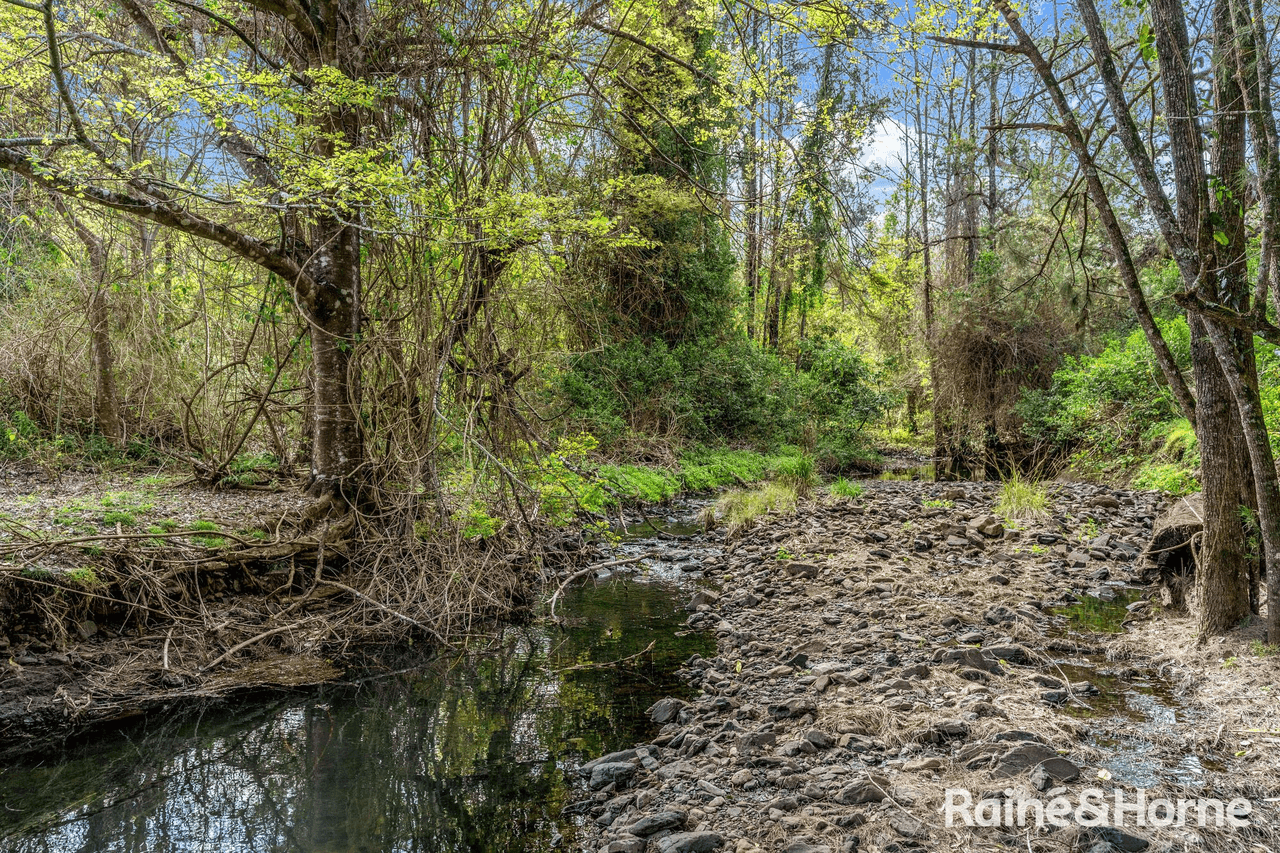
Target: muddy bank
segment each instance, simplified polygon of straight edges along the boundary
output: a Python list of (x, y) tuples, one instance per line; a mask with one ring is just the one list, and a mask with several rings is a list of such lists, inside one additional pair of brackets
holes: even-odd
[[(1255, 710), (1252, 725), (1243, 727), (1220, 687), (1221, 662), (1181, 655), (1160, 637), (1184, 638), (1187, 618), (1161, 610), (1154, 590), (1134, 589), (1143, 572), (1139, 559), (1158, 511), (1157, 496), (1081, 485), (1055, 485), (1052, 512), (1042, 520), (1011, 526), (992, 515), (995, 485), (872, 481), (861, 499), (805, 506), (796, 517), (762, 525), (699, 564), (717, 587), (691, 596), (688, 625), (716, 632), (717, 655), (690, 659), (683, 676), (702, 693), (695, 700), (658, 702), (650, 713), (663, 727), (652, 741), (586, 765), (581, 799), (567, 809), (590, 835), (581, 850), (614, 853), (697, 853), (716, 850), (829, 853), (1007, 849), (1057, 851), (1274, 849), (1280, 724), (1271, 692), (1279, 674), (1274, 658), (1250, 657), (1248, 678), (1235, 679), (1239, 701)], [(1086, 787), (1129, 796), (1241, 798), (1252, 801), (1251, 827), (1099, 827), (944, 826), (945, 791), (962, 788), (987, 805), (1063, 795), (1075, 804)], [(1223, 642), (1239, 650), (1249, 647), (1244, 635)]]
[[(575, 532), (549, 531), (537, 541), (432, 544), (410, 529), (379, 527), (343, 542), (332, 525), (301, 523), (309, 501), (293, 483), (270, 489), (211, 491), (165, 473), (100, 475), (9, 466), (0, 469), (0, 758), (11, 759), (69, 737), (148, 714), (167, 713), (222, 701), (246, 691), (303, 689), (340, 679), (346, 667), (385, 646), (435, 644), (491, 634), (496, 621), (529, 619), (537, 589), (558, 573), (583, 564), (599, 552)], [(375, 555), (351, 552), (356, 539)]]

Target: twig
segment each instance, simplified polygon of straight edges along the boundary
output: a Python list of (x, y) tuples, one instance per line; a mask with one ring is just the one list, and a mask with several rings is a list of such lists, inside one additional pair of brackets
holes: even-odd
[(336, 581), (324, 581), (323, 584), (337, 588), (388, 613), (406, 623), (419, 628), (427, 632), (438, 642), (442, 645), (446, 644), (442, 636), (429, 626), (395, 610), (388, 606), (351, 587)]
[(560, 596), (571, 583), (600, 569), (635, 563), (654, 556), (648, 552), (638, 556), (592, 564), (566, 578), (550, 599), (550, 618), (556, 622), (562, 622), (557, 617), (555, 612), (556, 604)]
[(282, 626), (263, 632), (240, 643), (229, 649), (209, 664), (201, 668), (201, 674), (210, 671), (232, 655), (242, 649), (258, 641), (274, 635), (280, 633), (297, 628), (309, 622), (315, 621), (322, 617), (312, 616), (290, 625)]
[(644, 649), (632, 655), (610, 662), (583, 664), (576, 665), (557, 670), (557, 672), (561, 673), (573, 671), (603, 668), (615, 666), (642, 656), (648, 653), (655, 647), (656, 641), (655, 639)]
[(183, 621), (194, 622), (195, 620), (152, 608), (145, 605), (94, 593), (73, 587), (65, 586), (35, 578), (32, 578), (16, 572), (3, 572), (0, 576), (46, 587), (65, 592), (98, 599), (129, 608), (135, 608), (177, 621)]

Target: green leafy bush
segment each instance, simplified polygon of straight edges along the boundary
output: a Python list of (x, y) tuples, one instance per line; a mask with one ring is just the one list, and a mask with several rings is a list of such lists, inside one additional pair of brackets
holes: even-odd
[(659, 436), (678, 444), (688, 442), (711, 444), (750, 442), (758, 446), (799, 445), (814, 448), (815, 462), (832, 471), (873, 455), (863, 431), (867, 424), (881, 416), (893, 399), (876, 388), (876, 374), (855, 348), (829, 337), (804, 340), (796, 365), (764, 350), (742, 337), (691, 341), (672, 346), (659, 339), (646, 341), (636, 338), (574, 357), (552, 383), (553, 392), (569, 406), (570, 430), (581, 429), (596, 435), (607, 447), (637, 436)]
[[(1017, 409), (1024, 422), (1024, 431), (1031, 437), (1067, 447), (1086, 446), (1097, 453), (1114, 455), (1140, 444), (1142, 435), (1156, 425), (1178, 418), (1179, 410), (1170, 392), (1162, 382), (1158, 365), (1143, 333), (1139, 330), (1109, 343), (1099, 355), (1068, 357), (1064, 365), (1054, 373), (1052, 386), (1044, 391), (1025, 391)], [(1190, 358), (1190, 337), (1185, 319), (1177, 318), (1160, 323), (1162, 332), (1180, 366), (1188, 370)]]
[(599, 468), (598, 474), (614, 492), (623, 497), (635, 501), (646, 503), (660, 503), (670, 500), (681, 491), (681, 479), (677, 474), (661, 469), (629, 465), (606, 465)]

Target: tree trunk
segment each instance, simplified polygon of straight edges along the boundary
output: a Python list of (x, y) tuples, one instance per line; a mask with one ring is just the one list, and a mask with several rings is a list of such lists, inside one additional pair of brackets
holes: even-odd
[(114, 372), (114, 355), (110, 337), (110, 319), (107, 281), (108, 267), (105, 247), (98, 239), (89, 248), (91, 279), (87, 310), (95, 382), (94, 411), (95, 426), (99, 433), (113, 445), (118, 446), (122, 443), (122, 424), (120, 418)]
[[(759, 143), (758, 96), (753, 86), (749, 106), (751, 119), (747, 129), (748, 134), (744, 151), (743, 170), (746, 222), (745, 266), (744, 273), (747, 294), (746, 317), (746, 330), (748, 339), (754, 341), (756, 329), (756, 309), (760, 285), (760, 274), (762, 257), (760, 192), (761, 188)], [(753, 10), (747, 12), (750, 22), (752, 54), (758, 54), (760, 41), (760, 26), (758, 13)]]
[(1017, 38), (1021, 52), (1028, 57), (1049, 93), (1063, 124), (1063, 131), (1085, 176), (1088, 193), (1113, 250), (1121, 280), (1137, 320), (1152, 349), (1164, 379), (1185, 417), (1194, 423), (1196, 403), (1149, 309), (1126, 238), (1112, 207), (1097, 167), (1085, 141), (1077, 119), (1051, 67), (1022, 24), (1017, 14), (1008, 4), (1007, 0), (995, 0), (996, 6)]
[[(1225, 190), (1217, 192), (1211, 200), (1222, 227), (1215, 266), (1213, 291), (1219, 300), (1242, 314), (1249, 311), (1250, 289), (1247, 279), (1247, 236), (1243, 206), (1248, 191), (1246, 167), (1246, 97), (1236, 73), (1246, 64), (1238, 53), (1252, 46), (1250, 32), (1243, 41), (1236, 35), (1230, 0), (1216, 0), (1214, 10), (1215, 41), (1214, 62), (1215, 119), (1212, 152), (1213, 169)], [(1255, 504), (1268, 575), (1273, 581), (1280, 572), (1280, 489), (1258, 388), (1252, 335), (1223, 328), (1216, 320), (1205, 318), (1205, 326), (1238, 411), (1243, 442), (1247, 450), (1237, 467), (1244, 480), (1251, 480), (1255, 493), (1240, 500), (1245, 506)], [(1268, 611), (1268, 635), (1280, 637), (1280, 606), (1269, 596)], [(1250, 571), (1244, 582), (1246, 613), (1253, 609), (1250, 600), (1254, 585)], [(1254, 142), (1265, 144), (1265, 132), (1255, 127)], [(1232, 587), (1228, 604), (1234, 607), (1239, 591)], [(1259, 305), (1266, 306), (1265, 288), (1259, 295)], [(1214, 621), (1202, 614), (1202, 624)]]
[(317, 227), (317, 245), (328, 247), (318, 251), (311, 265), (316, 283), (314, 304), (306, 306), (310, 323), (314, 371), (311, 477), (308, 491), (313, 495), (333, 497), (344, 503), (354, 503), (357, 472), (364, 460), (363, 438), (359, 415), (359, 385), (354, 376), (352, 356), (359, 332), (360, 255), (358, 231), (353, 227), (326, 221)]
[(1205, 529), (1196, 572), (1196, 586), (1199, 609), (1198, 632), (1201, 637), (1220, 635), (1237, 626), (1249, 613), (1248, 578), (1244, 563), (1242, 526), (1239, 511), (1239, 473), (1235, 437), (1238, 433), (1238, 415), (1231, 390), (1220, 366), (1203, 318), (1191, 313), (1188, 318), (1191, 329), (1193, 359), (1196, 365), (1197, 409), (1197, 431), (1200, 441)]

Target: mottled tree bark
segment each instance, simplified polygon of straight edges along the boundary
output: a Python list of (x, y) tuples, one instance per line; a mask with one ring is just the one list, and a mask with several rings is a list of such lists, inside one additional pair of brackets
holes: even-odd
[(120, 417), (115, 377), (115, 362), (110, 333), (110, 309), (108, 276), (109, 272), (107, 251), (99, 238), (89, 246), (90, 274), (87, 314), (90, 333), (94, 380), (95, 384), (94, 405), (95, 426), (99, 433), (114, 445), (119, 446), (123, 439), (123, 425)]

